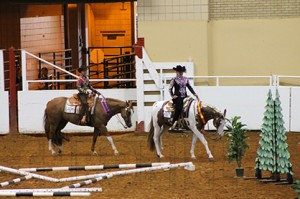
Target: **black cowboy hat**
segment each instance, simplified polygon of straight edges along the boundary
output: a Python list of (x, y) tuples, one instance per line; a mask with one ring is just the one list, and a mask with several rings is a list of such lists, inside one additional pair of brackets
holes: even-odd
[(81, 73), (83, 71), (87, 71), (87, 67), (85, 66), (81, 66), (83, 67), (78, 68), (78, 72)]
[(180, 72), (185, 72), (186, 70), (185, 66), (178, 65), (175, 67), (173, 67), (173, 70)]

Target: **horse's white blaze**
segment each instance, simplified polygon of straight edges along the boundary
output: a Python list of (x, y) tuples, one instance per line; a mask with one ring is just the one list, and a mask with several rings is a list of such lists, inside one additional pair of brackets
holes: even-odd
[(221, 136), (225, 135), (224, 134), (224, 130), (223, 130), (226, 123), (224, 119), (222, 119), (219, 126), (217, 130), (217, 133)]

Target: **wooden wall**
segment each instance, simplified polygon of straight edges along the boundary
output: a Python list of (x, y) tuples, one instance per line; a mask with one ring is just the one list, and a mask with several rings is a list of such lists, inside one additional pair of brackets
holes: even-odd
[[(27, 51), (32, 53), (36, 55), (40, 52), (51, 52), (60, 50), (64, 49), (64, 39), (63, 16), (49, 16), (47, 17), (39, 17), (21, 18), (21, 45), (22, 49), (26, 49)], [(27, 79), (38, 79), (38, 61), (35, 59), (31, 59), (28, 55), (27, 64)], [(30, 87), (31, 89), (36, 88), (36, 85), (31, 84)], [(49, 69), (52, 67), (48, 67)]]
[(17, 5), (11, 5), (1, 4), (0, 7), (0, 26), (1, 24), (0, 31), (0, 49), (7, 49), (12, 46), (13, 46), (18, 49), (21, 45), (20, 40), (20, 7)]

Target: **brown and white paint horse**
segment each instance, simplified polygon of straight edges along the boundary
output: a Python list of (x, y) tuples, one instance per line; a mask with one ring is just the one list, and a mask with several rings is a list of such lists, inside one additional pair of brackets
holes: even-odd
[[(153, 105), (151, 114), (150, 131), (148, 136), (148, 140), (150, 147), (150, 151), (156, 149), (157, 156), (161, 158), (165, 156), (162, 153), (163, 148), (162, 139), (162, 135), (165, 130), (170, 127), (164, 118), (162, 108), (166, 101), (158, 101)], [(188, 128), (194, 133), (193, 136), (191, 148), (190, 152), (191, 158), (195, 159), (196, 157), (194, 153), (195, 146), (198, 138), (205, 147), (206, 151), (208, 155), (209, 159), (213, 160), (213, 155), (212, 155), (207, 142), (204, 136), (201, 132), (201, 130), (204, 126), (204, 125), (200, 118), (198, 114), (197, 107), (197, 102), (195, 99), (191, 104), (187, 118), (184, 118)], [(213, 118), (213, 125), (217, 128), (217, 132), (219, 136), (223, 136), (224, 134), (223, 129), (225, 125), (225, 118), (226, 110), (224, 110), (224, 114), (219, 111), (215, 108), (208, 105), (202, 104), (201, 110), (205, 120), (207, 122)]]

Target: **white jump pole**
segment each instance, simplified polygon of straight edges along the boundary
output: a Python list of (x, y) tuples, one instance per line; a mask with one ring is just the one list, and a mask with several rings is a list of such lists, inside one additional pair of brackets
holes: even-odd
[(23, 177), (18, 178), (8, 181), (0, 183), (0, 187), (2, 187), (17, 183), (23, 181), (33, 178), (32, 177), (31, 175), (28, 175)]
[(74, 166), (56, 167), (50, 167), (32, 168), (23, 168), (19, 169), (20, 171), (33, 172), (55, 171), (61, 171), (84, 170), (95, 170), (114, 169), (121, 169), (138, 168), (151, 167), (164, 165), (168, 165), (171, 163), (169, 162), (162, 162), (160, 163), (150, 163), (132, 164), (124, 164), (106, 165), (99, 165), (81, 166)]
[(153, 171), (158, 170), (163, 170), (180, 167), (184, 167), (186, 169), (191, 171), (195, 170), (195, 167), (192, 162), (185, 162), (187, 163), (182, 163), (165, 165), (147, 168), (143, 168), (127, 170), (111, 172), (104, 173), (98, 174), (87, 175), (83, 176), (79, 176), (64, 178), (60, 178), (59, 180), (60, 182), (64, 182), (80, 180), (85, 180), (95, 178), (102, 177), (110, 175), (110, 176), (121, 175), (131, 174), (136, 173)]
[(53, 182), (59, 182), (59, 180), (55, 178), (50, 177), (37, 174), (30, 173), (25, 171), (20, 171), (16, 169), (6, 167), (2, 166), (0, 166), (0, 170), (15, 174), (27, 176), (30, 175), (34, 178), (48, 181)]
[(0, 192), (0, 196), (5, 196), (16, 197), (25, 196), (42, 197), (53, 197), (62, 196), (60, 197), (67, 196), (75, 197), (82, 196), (88, 196), (92, 195), (88, 192)]
[(62, 187), (62, 189), (78, 188), (80, 187), (94, 183), (95, 183), (104, 179), (106, 179), (111, 177), (113, 176), (104, 176), (102, 177), (95, 178), (88, 180), (84, 181), (84, 182), (73, 184), (69, 186)]
[(92, 187), (90, 188), (57, 188), (52, 188), (34, 189), (0, 189), (0, 193), (3, 192), (13, 192), (17, 193), (22, 192), (22, 193), (35, 192), (102, 192), (102, 188), (100, 187)]

